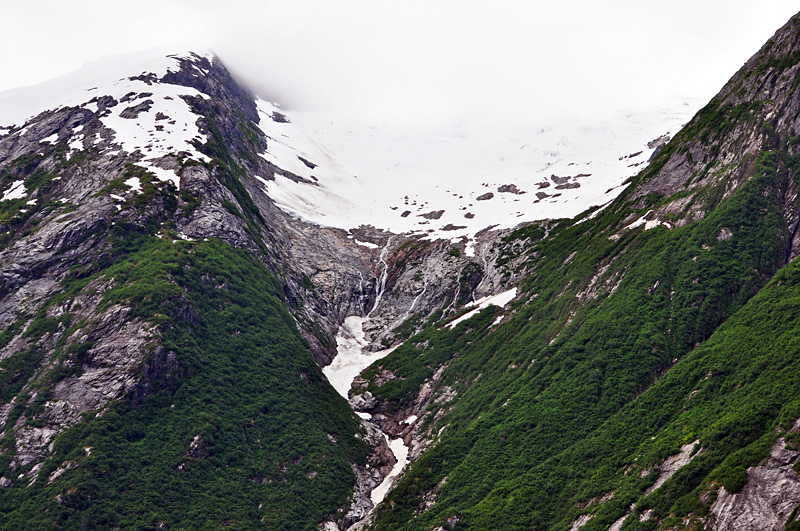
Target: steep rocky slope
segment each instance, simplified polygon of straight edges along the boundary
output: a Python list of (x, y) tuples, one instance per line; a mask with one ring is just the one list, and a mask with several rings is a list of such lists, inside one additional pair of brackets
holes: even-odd
[[(367, 493), (388, 471), (394, 459), (376, 430), (360, 422), (319, 372), (336, 354), (335, 334), (346, 316), (373, 314), (368, 335), (378, 345), (390, 346), (414, 332), (435, 311), (453, 312), (471, 298), (497, 290), (514, 276), (480, 261), (497, 235), (489, 232), (473, 243), (469, 258), (465, 242), (423, 241), (366, 227), (347, 231), (310, 225), (277, 209), (264, 191), (263, 181), (280, 171), (261, 156), (270, 144), (258, 126), (256, 103), (212, 57), (185, 54), (138, 63), (128, 77), (85, 79), (86, 88), (59, 95), (64, 102), (7, 129), (0, 141), (2, 247), (0, 251), (0, 321), (2, 325), (0, 431), (2, 435), (2, 509), (8, 524), (61, 522), (69, 528), (91, 518), (106, 525), (186, 525), (173, 510), (193, 506), (189, 501), (134, 515), (150, 490), (169, 497), (154, 475), (136, 479), (107, 476), (109, 465), (117, 471), (146, 467), (173, 478), (183, 496), (211, 491), (213, 467), (237, 467), (226, 484), (250, 492), (227, 510), (225, 497), (195, 517), (213, 526), (224, 522), (250, 529), (256, 520), (305, 529), (327, 518), (342, 519), (354, 484)], [(303, 491), (326, 492), (299, 517), (285, 496)], [(233, 394), (215, 392), (226, 379), (237, 388)], [(246, 381), (274, 388), (256, 396)], [(88, 487), (89, 478), (109, 494), (100, 497)], [(123, 495), (121, 482), (129, 480), (140, 486)], [(189, 476), (185, 459), (205, 470)], [(368, 499), (354, 500), (362, 512), (372, 508)], [(134, 450), (119, 447), (120, 429)], [(105, 460), (117, 453), (124, 456), (115, 467)], [(174, 432), (167, 442), (157, 433), (164, 429)], [(301, 420), (310, 414), (317, 419), (308, 426)], [(214, 456), (215, 465), (196, 465)], [(41, 503), (49, 509), (33, 517)], [(196, 417), (205, 408), (211, 417)]]
[(405, 436), (413, 447), (427, 447), (376, 512), (373, 529), (784, 529), (797, 517), (794, 427), (798, 417), (794, 302), (799, 152), (800, 17), (794, 17), (656, 157), (613, 204), (572, 219), (524, 227), (501, 239), (499, 256), (527, 256), (517, 301), (497, 325), (498, 309), (489, 309), (452, 329), (437, 323), (367, 370), (354, 395), (370, 397), (361, 406)]

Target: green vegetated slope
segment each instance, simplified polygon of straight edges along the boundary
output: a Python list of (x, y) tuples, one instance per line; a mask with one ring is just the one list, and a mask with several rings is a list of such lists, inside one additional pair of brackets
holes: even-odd
[[(409, 403), (420, 383), (442, 364), (448, 364), (438, 387), (451, 386), (458, 395), (436, 428), (445, 428), (437, 444), (414, 464), (378, 514), (376, 529), (427, 529), (457, 515), (460, 527), (479, 529), (556, 529), (572, 505), (616, 489), (612, 479), (597, 480), (601, 472), (615, 479), (625, 467), (638, 464), (631, 459), (638, 444), (661, 432), (673, 417), (674, 403), (660, 398), (648, 402), (648, 417), (624, 417), (641, 439), (628, 440), (600, 435), (606, 424), (615, 422), (623, 407), (634, 408), (658, 391), (651, 387), (661, 373), (671, 374), (685, 361), (674, 364), (710, 337), (723, 321), (745, 305), (781, 266), (787, 231), (776, 202), (779, 184), (798, 168), (796, 159), (778, 172), (773, 155), (765, 154), (760, 160), (756, 176), (701, 221), (672, 231), (665, 228), (624, 230), (618, 240), (609, 239), (609, 229), (619, 224), (621, 215), (612, 210), (578, 224), (565, 220), (540, 242), (525, 244), (535, 263), (532, 275), (525, 281), (515, 317), (494, 329), (488, 328), (498, 310), (490, 309), (450, 330), (431, 328), (379, 364), (399, 378), (380, 385), (370, 384), (370, 390), (398, 410)], [(701, 436), (700, 432), (688, 430), (663, 439), (642, 467), (677, 452), (680, 446)], [(606, 270), (597, 283), (619, 284), (612, 294), (602, 294), (592, 301), (580, 298), (597, 270)], [(748, 409), (724, 409), (720, 415), (731, 414), (730, 429), (750, 419)], [(566, 457), (589, 439), (595, 442), (582, 458)], [(437, 499), (433, 507), (420, 512), (424, 496), (433, 491)], [(636, 484), (640, 494), (656, 478), (649, 478)], [(755, 433), (767, 430), (772, 418), (765, 417)], [(725, 228), (734, 234), (727, 240), (716, 239)], [(756, 362), (747, 353), (742, 362)]]
[[(613, 492), (615, 496), (602, 506), (588, 509), (596, 516), (583, 528), (589, 530), (605, 529), (619, 517), (627, 513), (630, 503), (638, 502), (630, 520), (623, 529), (655, 529), (657, 521), (639, 522), (638, 515), (651, 508), (663, 527), (682, 526), (686, 516), (704, 516), (715, 499), (717, 490), (723, 485), (729, 492), (739, 492), (747, 480), (746, 470), (769, 455), (769, 450), (780, 435), (785, 435), (800, 415), (800, 374), (796, 369), (800, 354), (798, 310), (800, 306), (800, 265), (795, 261), (782, 270), (750, 301), (715, 332), (709, 340), (689, 354), (647, 391), (629, 404), (586, 439), (537, 467), (504, 488), (506, 493), (522, 494), (562, 484), (573, 498), (563, 497), (564, 503), (588, 502)], [(694, 459), (663, 486), (642, 499), (643, 490), (655, 482), (658, 473), (645, 474), (682, 445), (699, 439)], [(568, 528), (567, 523), (580, 512), (574, 510), (556, 528)], [(578, 467), (564, 465), (578, 462)]]
[[(433, 414), (441, 415), (430, 428), (436, 442), (409, 469), (378, 510), (373, 529), (430, 529), (442, 525), (463, 529), (567, 529), (582, 512), (594, 515), (583, 529), (606, 529), (638, 503), (623, 530), (683, 525), (683, 515), (704, 516), (720, 486), (738, 492), (746, 478), (745, 469), (765, 457), (778, 434), (800, 416), (798, 376), (792, 369), (800, 359), (795, 337), (798, 269), (794, 264), (783, 270), (791, 243), (791, 225), (800, 166), (794, 134), (752, 112), (718, 103), (700, 113), (615, 203), (597, 214), (519, 229), (498, 250), (498, 259), (526, 252), (529, 270), (511, 317), (497, 327), (489, 327), (500, 310), (490, 309), (448, 331), (438, 322), (369, 370), (367, 388), (382, 400), (389, 413), (409, 407), (423, 382), (444, 366), (435, 399), (421, 422), (432, 423)], [(658, 193), (637, 196), (636, 191), (651, 182), (674, 156), (690, 157), (705, 150), (704, 170), (668, 196)], [(642, 495), (659, 474), (646, 472), (697, 439), (699, 456), (648, 498)], [(734, 131), (761, 149), (757, 156), (735, 160), (737, 184), (725, 178), (714, 180), (714, 170), (724, 173), (717, 155), (732, 149), (727, 132)], [(625, 228), (636, 218), (654, 211), (671, 226)], [(639, 523), (638, 513), (652, 508), (654, 519)], [(784, 111), (786, 102), (769, 102)], [(702, 186), (686, 187), (704, 178)]]
[[(358, 428), (351, 411), (325, 380), (307, 349), (280, 297), (279, 286), (263, 265), (247, 253), (216, 241), (198, 242), (173, 241), (119, 230), (116, 244), (124, 257), (94, 277), (114, 278), (114, 287), (104, 295), (105, 304), (120, 302), (132, 307), (133, 314), (157, 324), (163, 336), (163, 347), (175, 355), (177, 368), (169, 377), (154, 381), (154, 392), (140, 401), (126, 401), (56, 437), (53, 452), (30, 487), (25, 480), (0, 491), (0, 529), (155, 529), (162, 525), (170, 529), (310, 529), (346, 502), (355, 481), (349, 462), (363, 459), (367, 450), (353, 435)], [(78, 294), (89, 278), (67, 282), (67, 294)], [(67, 470), (50, 484), (48, 479), (60, 467)]]
[[(253, 157), (235, 134), (247, 120), (229, 117), (235, 104), (221, 96), (213, 104), (197, 98), (210, 141), (196, 147), (212, 158), (207, 164), (176, 155), (178, 176), (200, 165), (210, 178), (197, 177), (179, 191), (133, 162), (116, 164), (91, 147), (66, 160), (66, 139), (53, 146), (38, 144), (36, 152), (5, 163), (1, 176), (3, 184), (25, 178), (29, 193), (36, 186), (39, 202), (32, 206), (24, 200), (4, 201), (0, 219), (6, 229), (0, 247), (18, 243), (69, 212), (95, 218), (106, 194), (127, 194), (113, 213), (90, 230), (78, 227), (72, 236), (78, 246), (92, 241), (85, 254), (62, 254), (63, 268), (44, 264), (29, 274), (35, 279), (49, 274), (61, 283), (61, 291), (32, 311), (19, 307), (18, 320), (0, 334), (0, 344), (21, 343), (26, 347), (0, 362), (0, 405), (13, 405), (0, 444), (0, 476), (14, 481), (0, 489), (0, 529), (257, 529), (310, 530), (345, 507), (356, 480), (351, 463), (363, 463), (370, 448), (356, 436), (361, 426), (345, 400), (329, 385), (299, 332), (280, 280), (268, 269), (270, 229), (242, 183), (246, 173), (242, 161)], [(52, 429), (51, 418), (41, 413), (60, 398), (54, 388), (87, 372), (106, 369), (115, 377), (132, 377), (121, 399), (86, 407), (94, 410), (55, 438), (42, 466), (15, 463), (21, 430)], [(196, 216), (197, 207), (218, 201), (232, 214), (226, 223), (242, 222), (252, 250), (236, 248), (212, 237), (187, 242), (175, 231)], [(93, 338), (112, 308), (119, 308), (124, 332), (144, 321), (148, 344), (118, 353), (107, 367), (92, 357)], [(58, 187), (73, 180), (96, 192), (79, 204), (64, 203)], [(131, 194), (124, 182), (138, 177), (142, 190)], [(217, 182), (230, 194), (220, 201)], [(141, 350), (148, 351), (143, 362), (137, 360)]]

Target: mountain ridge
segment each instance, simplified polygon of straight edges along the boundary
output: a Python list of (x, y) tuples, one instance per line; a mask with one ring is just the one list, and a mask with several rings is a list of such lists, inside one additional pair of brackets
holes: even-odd
[[(303, 334), (303, 345), (290, 347), (285, 355), (301, 360), (310, 353), (322, 367), (336, 354), (335, 334), (346, 316), (373, 313), (390, 326), (374, 325), (369, 333), (390, 343), (398, 341), (396, 328), (414, 309), (418, 320), (447, 305), (454, 306), (463, 281), (462, 305), (482, 281), (490, 291), (500, 279), (491, 268), (474, 279), (461, 279), (457, 273), (466, 258), (450, 241), (422, 242), (363, 227), (355, 231), (318, 227), (293, 218), (274, 206), (254, 176), (275, 170), (258, 155), (267, 143), (241, 106), (244, 98), (253, 112), (256, 102), (233, 81), (221, 65), (212, 65), (205, 56), (171, 58), (177, 66), (161, 75), (149, 72), (120, 80), (116, 95), (95, 96), (86, 104), (44, 112), (0, 139), (4, 196), (2, 221), (5, 232), (2, 281), (5, 333), (0, 365), (6, 375), (3, 410), (5, 511), (13, 513), (10, 523), (36, 520), (30, 511), (35, 498), (52, 508), (39, 516), (73, 523), (88, 509), (83, 496), (59, 508), (58, 496), (43, 500), (38, 496), (98, 468), (75, 455), (76, 438), (101, 438), (85, 448), (119, 443), (93, 431), (95, 425), (112, 434), (120, 431), (112, 411), (121, 411), (151, 443), (159, 438), (147, 429), (169, 422), (162, 400), (199, 380), (196, 357), (230, 363), (208, 347), (175, 335), (211, 333), (204, 323), (219, 322), (219, 312), (229, 305), (240, 310), (227, 317), (240, 327), (228, 331), (248, 344), (247, 356), (262, 355), (254, 342), (249, 305), (266, 315), (278, 312)], [(330, 386), (314, 392), (339, 424), (324, 444), (345, 445), (343, 450), (321, 453), (350, 461), (351, 468), (309, 469), (306, 481), (335, 477), (325, 511), (294, 517), (298, 525), (329, 513), (344, 522), (370, 510), (369, 487), (379, 484), (394, 460), (377, 428), (360, 422)], [(215, 434), (200, 430), (164, 444), (165, 454), (156, 454), (159, 469), (179, 455), (210, 457), (196, 449)], [(280, 280), (280, 289), (265, 290), (265, 301), (254, 300), (240, 284), (234, 290), (228, 264), (238, 264), (233, 271)], [(260, 485), (256, 490), (280, 492), (274, 473), (285, 481), (286, 463), (299, 460), (296, 456), (279, 459), (277, 472), (264, 469), (239, 478)], [(103, 504), (105, 525), (137, 521), (126, 506)], [(161, 134), (186, 111), (194, 116), (192, 136)], [(301, 381), (319, 384), (324, 378), (317, 368), (301, 370)], [(426, 300), (401, 285), (428, 283)], [(350, 490), (358, 477), (357, 498), (346, 504), (341, 487)], [(212, 408), (217, 428), (235, 420)], [(295, 369), (284, 363), (276, 381), (290, 380)], [(230, 399), (239, 413), (251, 407), (237, 394)], [(209, 270), (188, 284), (185, 268)], [(491, 234), (473, 247), (478, 254), (494, 240)], [(252, 447), (241, 458), (251, 463), (261, 453)], [(144, 459), (142, 455), (115, 447), (128, 459)], [(182, 410), (188, 428), (196, 423), (190, 410)], [(213, 385), (199, 394), (214, 402)], [(150, 426), (137, 414), (153, 410)], [(204, 299), (221, 300), (221, 308), (213, 310)], [(352, 503), (353, 517), (336, 511)], [(252, 367), (253, 378), (263, 378), (264, 368)], [(109, 493), (118, 493), (121, 486), (106, 482)], [(220, 508), (200, 508), (204, 518)], [(285, 331), (278, 334), (271, 342), (283, 344)], [(370, 441), (371, 453), (366, 456), (362, 439)], [(219, 455), (236, 454), (237, 443)], [(407, 323), (405, 335), (420, 325)], [(289, 513), (272, 517), (286, 523)], [(198, 253), (210, 261), (196, 263)], [(289, 446), (276, 453), (297, 452)]]
[[(297, 157), (295, 173), (264, 154), (278, 142), (260, 120), (279, 131), (292, 116), (262, 105), (213, 58), (195, 54), (167, 58), (165, 70), (136, 72), (91, 101), (46, 111), (0, 137), (0, 264), (0, 400), (0, 509), (7, 528), (60, 528), (463, 529), (791, 529), (797, 515), (797, 420), (795, 324), (798, 170), (800, 16), (795, 17), (663, 148), (614, 200), (569, 219), (551, 219), (450, 238), (426, 232), (396, 234), (375, 226), (318, 226), (293, 215), (269, 197), (278, 175), (296, 187), (320, 188), (316, 159)], [(321, 369), (333, 360), (346, 318), (355, 317), (363, 328), (362, 348), (385, 355), (356, 377), (346, 400), (333, 391)], [(403, 440), (412, 461), (376, 509), (371, 495), (398, 461), (387, 445)], [(473, 307), (471, 300), (507, 292), (511, 303)], [(496, 193), (525, 197), (515, 183)]]
[[(774, 102), (747, 112), (717, 111), (713, 99), (654, 159), (610, 206), (544, 230), (517, 231), (512, 254), (529, 254), (529, 272), (522, 282), (514, 319), (483, 337), (486, 320), (461, 331), (461, 336), (475, 335), (475, 345), (431, 330), (411, 340), (412, 352), (387, 358), (365, 373), (366, 379), (354, 393), (369, 391), (377, 400), (370, 409), (418, 414), (424, 433), (436, 443), (410, 469), (377, 513), (374, 529), (423, 529), (431, 527), (573, 529), (780, 529), (796, 514), (791, 509), (769, 514), (752, 490), (733, 514), (724, 515), (714, 497), (740, 490), (777, 438), (793, 426), (791, 393), (784, 394), (785, 409), (760, 399), (743, 400), (721, 420), (708, 416), (708, 397), (690, 409), (676, 406), (696, 389), (666, 400), (685, 357), (702, 363), (703, 344), (726, 332), (728, 320), (751, 308), (749, 301), (791, 259), (796, 215), (796, 108), (784, 102), (795, 102), (796, 61), (769, 60), (769, 44), (747, 64), (774, 65), (749, 78), (754, 87), (765, 79), (784, 80), (772, 94)], [(744, 355), (729, 341), (719, 354), (737, 360), (737, 370), (720, 368), (692, 375), (694, 383), (716, 376), (721, 383), (741, 378), (750, 362), (766, 368), (770, 345), (749, 344)], [(652, 488), (667, 457), (678, 459), (684, 446), (700, 454), (658, 489)], [(417, 411), (415, 386), (402, 383), (419, 378), (434, 387), (434, 398)], [(746, 393), (767, 393), (764, 380), (739, 381)], [(797, 16), (776, 34), (775, 40), (797, 37)], [(788, 320), (752, 322), (759, 330), (794, 326)], [(776, 383), (794, 381), (790, 371), (770, 373)], [(736, 167), (724, 168), (724, 158), (739, 152)], [(793, 485), (795, 472), (783, 470), (781, 480)], [(429, 364), (425, 371), (411, 365), (414, 357)], [(692, 424), (680, 419), (680, 409), (688, 409)], [(731, 81), (746, 77), (748, 66)], [(697, 168), (681, 175), (682, 165)], [(638, 404), (653, 396), (660, 397), (643, 406)], [(444, 402), (437, 405), (436, 386)], [(774, 106), (787, 114), (770, 113)], [(789, 357), (797, 350), (784, 346)], [(723, 171), (709, 172), (718, 163)]]

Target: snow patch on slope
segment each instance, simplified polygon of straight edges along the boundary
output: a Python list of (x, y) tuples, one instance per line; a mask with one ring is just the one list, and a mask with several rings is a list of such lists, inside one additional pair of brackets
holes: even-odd
[(629, 225), (624, 228), (628, 230), (632, 230), (641, 226), (644, 224), (645, 230), (650, 230), (659, 226), (663, 225), (669, 229), (673, 226), (667, 222), (663, 222), (657, 218), (651, 220), (645, 219), (650, 215), (652, 211), (648, 211), (646, 214)]
[[(491, 296), (487, 296), (464, 306), (471, 307), (475, 306), (475, 308), (469, 312), (448, 323), (447, 326), (451, 329), (460, 323), (476, 315), (481, 311), (491, 305), (498, 306), (504, 308), (517, 294), (517, 287), (510, 290)], [(500, 316), (490, 327), (496, 324), (503, 318)]]
[[(139, 163), (155, 174), (160, 180), (172, 182), (178, 187), (178, 177), (173, 171), (161, 169), (154, 165), (154, 161), (168, 154), (183, 152), (195, 159), (207, 162), (209, 158), (193, 147), (195, 142), (203, 143), (207, 140), (196, 124), (198, 118), (183, 98), (188, 97), (210, 98), (196, 89), (157, 81), (169, 72), (179, 70), (178, 57), (191, 58), (191, 52), (168, 55), (167, 50), (153, 50), (144, 52), (109, 57), (89, 64), (74, 72), (39, 85), (12, 90), (0, 93), (0, 125), (23, 124), (43, 111), (79, 106), (91, 114), (100, 111), (95, 99), (104, 96), (112, 96), (118, 103), (98, 116), (103, 125), (114, 131), (114, 142), (118, 148), (131, 153), (140, 152), (145, 159)], [(86, 137), (79, 127), (68, 141), (69, 150), (76, 151), (84, 149)], [(52, 135), (43, 141), (52, 143), (57, 141), (57, 135)], [(91, 144), (97, 144), (102, 140), (98, 137)], [(25, 134), (25, 128), (13, 134)], [(109, 147), (107, 155), (113, 152)], [(133, 109), (142, 106), (137, 112)]]
[(0, 201), (3, 201), (17, 199), (21, 199), (27, 196), (27, 192), (23, 180), (19, 180), (12, 183), (11, 187), (5, 191)]

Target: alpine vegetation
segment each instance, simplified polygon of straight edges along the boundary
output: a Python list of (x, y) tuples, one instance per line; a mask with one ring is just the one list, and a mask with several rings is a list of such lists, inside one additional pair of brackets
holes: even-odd
[(476, 129), (468, 125), (418, 131), (366, 127), (357, 121), (332, 123), (319, 113), (291, 111), (257, 97), (235, 80), (216, 55), (194, 51), (149, 52), (105, 59), (57, 80), (0, 95), (0, 529), (481, 530), (788, 530), (800, 528), (800, 347), (800, 267), (794, 261), (800, 252), (800, 14), (778, 31), (693, 118), (681, 107), (664, 112), (620, 115), (604, 123), (568, 122)]

